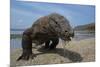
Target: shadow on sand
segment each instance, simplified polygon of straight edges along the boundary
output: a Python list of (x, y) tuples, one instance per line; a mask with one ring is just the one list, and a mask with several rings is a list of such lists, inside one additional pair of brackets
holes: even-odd
[(53, 50), (46, 50), (42, 48), (44, 47), (42, 47), (38, 49), (39, 53), (40, 51), (41, 53), (34, 54), (37, 56), (38, 55), (51, 53), (58, 54), (61, 56), (62, 56), (69, 59), (70, 61), (75, 62), (81, 62), (83, 59), (80, 54), (66, 49), (65, 52), (65, 56), (64, 56), (64, 52), (63, 48), (57, 48)]

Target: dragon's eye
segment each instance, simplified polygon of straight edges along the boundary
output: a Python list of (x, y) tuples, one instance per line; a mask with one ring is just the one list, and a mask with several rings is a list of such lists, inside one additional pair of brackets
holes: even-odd
[(57, 25), (57, 21), (55, 19), (51, 18), (50, 19), (56, 23)]
[(57, 24), (56, 20), (55, 23)]
[(68, 32), (66, 29), (65, 32)]

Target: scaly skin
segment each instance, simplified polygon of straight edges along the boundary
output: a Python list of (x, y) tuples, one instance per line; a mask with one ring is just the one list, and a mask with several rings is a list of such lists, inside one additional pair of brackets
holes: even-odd
[[(36, 21), (34, 23), (31, 27), (27, 29), (23, 32), (22, 41), (22, 50), (23, 48), (22, 52), (23, 50), (22, 55), (16, 60), (19, 61), (20, 59), (24, 60), (28, 60), (30, 58), (34, 58), (35, 56), (32, 52), (32, 42), (33, 42), (37, 45), (43, 45), (41, 44), (45, 43), (45, 49), (55, 49), (59, 42), (59, 38), (60, 38), (66, 41), (66, 40), (70, 40), (70, 37), (74, 36), (72, 32), (72, 29), (67, 19), (65, 18), (61, 15), (54, 13), (52, 14), (51, 14), (47, 16), (42, 17)], [(49, 42), (52, 41), (52, 43)]]

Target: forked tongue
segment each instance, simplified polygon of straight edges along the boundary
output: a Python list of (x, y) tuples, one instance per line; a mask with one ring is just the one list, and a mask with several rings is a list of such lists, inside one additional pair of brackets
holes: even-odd
[(69, 42), (70, 41), (66, 41), (62, 40), (63, 51), (63, 55), (65, 58), (65, 54), (66, 46)]

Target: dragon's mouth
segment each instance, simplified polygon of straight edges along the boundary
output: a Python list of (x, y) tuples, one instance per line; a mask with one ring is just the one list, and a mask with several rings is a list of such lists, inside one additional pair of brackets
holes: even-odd
[(61, 37), (62, 40), (67, 41), (71, 41), (72, 39), (73, 38), (69, 36), (68, 36)]
[(74, 36), (74, 33), (71, 34), (62, 36), (61, 38), (62, 40), (62, 44), (64, 51), (64, 58), (65, 56), (66, 45), (70, 44), (69, 43), (69, 41), (71, 41)]
[(62, 40), (67, 41), (71, 41), (74, 36), (74, 33), (71, 33), (67, 34), (63, 34), (61, 37)]

